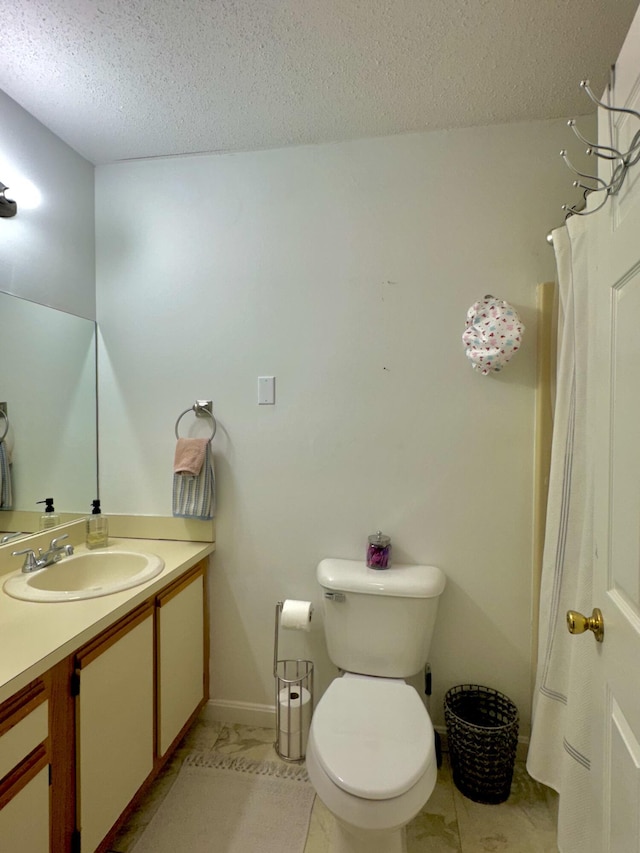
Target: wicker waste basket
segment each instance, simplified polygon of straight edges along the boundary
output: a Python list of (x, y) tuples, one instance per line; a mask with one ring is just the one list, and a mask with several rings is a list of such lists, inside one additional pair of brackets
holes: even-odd
[(463, 794), (475, 802), (493, 804), (504, 802), (509, 797), (516, 753), (519, 721), (517, 708), (508, 697), (489, 687), (467, 684), (451, 688), (445, 695), (444, 706), (450, 756), (454, 783)]

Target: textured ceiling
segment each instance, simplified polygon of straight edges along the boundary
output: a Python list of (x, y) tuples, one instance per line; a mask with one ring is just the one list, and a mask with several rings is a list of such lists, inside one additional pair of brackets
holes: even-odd
[(415, 131), (570, 116), (591, 112), (587, 97), (577, 86), (587, 76), (596, 90), (602, 92), (639, 0), (0, 0), (2, 35), (0, 88), (89, 160), (97, 164), (125, 159), (198, 152), (251, 150)]

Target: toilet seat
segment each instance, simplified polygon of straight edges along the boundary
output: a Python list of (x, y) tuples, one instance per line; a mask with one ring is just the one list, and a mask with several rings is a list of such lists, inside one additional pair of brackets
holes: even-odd
[(311, 733), (318, 762), (331, 781), (349, 794), (372, 800), (387, 800), (402, 795), (416, 784), (435, 760), (434, 732), (431, 721), (417, 692), (404, 682), (374, 678), (356, 678), (342, 677), (333, 681), (318, 704), (312, 720)]

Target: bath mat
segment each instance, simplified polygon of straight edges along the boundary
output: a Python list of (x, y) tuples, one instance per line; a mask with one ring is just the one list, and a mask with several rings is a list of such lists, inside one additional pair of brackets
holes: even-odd
[(175, 853), (180, 850), (195, 853), (303, 853), (314, 799), (314, 791), (304, 768), (216, 753), (190, 753), (185, 760), (175, 782), (150, 823), (133, 849), (133, 853)]

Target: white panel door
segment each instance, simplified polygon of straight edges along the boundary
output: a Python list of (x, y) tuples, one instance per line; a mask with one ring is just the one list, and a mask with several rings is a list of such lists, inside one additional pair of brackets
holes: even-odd
[[(594, 645), (595, 697), (593, 776), (596, 803), (601, 803), (592, 848), (599, 853), (640, 853), (640, 212), (640, 164), (631, 167), (621, 191), (589, 219), (591, 237), (590, 282), (594, 329), (583, 329), (583, 334), (595, 334), (594, 386), (595, 468), (595, 557), (593, 605), (602, 611), (604, 619), (604, 641)], [(610, 104), (640, 110), (640, 11), (635, 19), (616, 66), (614, 85), (606, 98)], [(635, 132), (640, 131), (640, 120), (630, 115), (599, 110), (599, 142), (627, 151)]]

